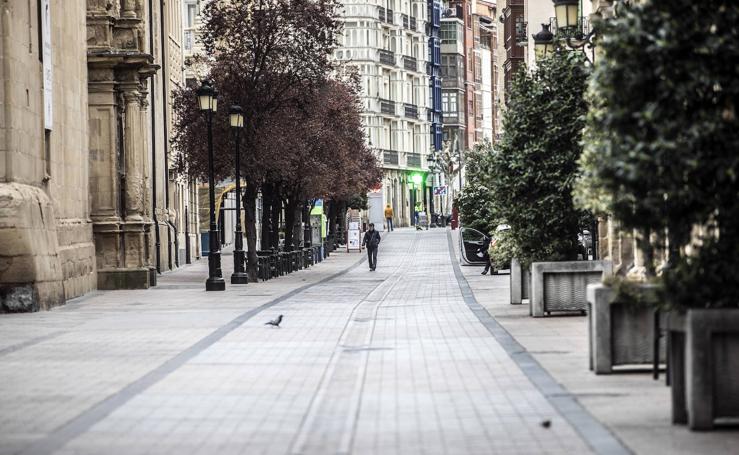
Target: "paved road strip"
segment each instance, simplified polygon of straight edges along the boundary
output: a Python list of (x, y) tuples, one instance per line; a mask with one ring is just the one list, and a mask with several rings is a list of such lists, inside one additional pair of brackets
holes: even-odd
[(341, 271), (324, 278), (314, 283), (304, 285), (251, 310), (246, 311), (151, 371), (112, 395), (106, 398), (36, 442), (32, 444), (18, 453), (22, 455), (46, 455), (54, 452), (76, 437), (80, 435), (137, 396), (156, 384), (253, 317), (264, 310), (276, 305), (308, 289), (339, 277), (360, 266), (367, 258), (363, 255), (355, 264)]
[(477, 302), (473, 292), (462, 272), (457, 258), (455, 254), (455, 246), (450, 231), (446, 231), (450, 257), (456, 278), (463, 296), (464, 301), (487, 330), (491, 333), (526, 376), (540, 391), (553, 407), (567, 420), (594, 452), (606, 455), (619, 455), (632, 453), (620, 440), (586, 410), (568, 390), (561, 386), (515, 338), (491, 316), (485, 308)]
[[(418, 247), (419, 237), (415, 234), (412, 242), (401, 261), (390, 275), (375, 286), (358, 301), (348, 319), (298, 431), (290, 446), (288, 453), (295, 454), (324, 450), (329, 453), (344, 454), (351, 453), (359, 417), (369, 355), (368, 350), (371, 346), (379, 308), (403, 276), (397, 273), (410, 261)], [(320, 440), (323, 421), (328, 416), (335, 419), (343, 418), (343, 427), (342, 436), (335, 451), (324, 446), (325, 442)], [(342, 416), (330, 415), (332, 409), (335, 414), (335, 407), (328, 408), (327, 397), (330, 392), (334, 392), (344, 386), (352, 389), (340, 409)], [(337, 375), (339, 368), (341, 373)]]

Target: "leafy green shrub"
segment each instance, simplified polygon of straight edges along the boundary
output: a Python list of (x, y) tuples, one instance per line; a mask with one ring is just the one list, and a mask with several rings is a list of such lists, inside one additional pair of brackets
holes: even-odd
[[(732, 0), (672, 0), (668, 2), (646, 1), (620, 7), (618, 16), (603, 23), (598, 43), (602, 54), (596, 62), (589, 99), (591, 106), (587, 119), (582, 170), (577, 189), (578, 199), (588, 208), (608, 210), (627, 229), (635, 229), (648, 239), (650, 234), (667, 235), (669, 263), (663, 274), (666, 292), (671, 303), (680, 307), (735, 307), (739, 306), (739, 206), (739, 126), (735, 106), (739, 98), (739, 3)], [(694, 226), (701, 226), (705, 234), (690, 257), (684, 248), (692, 243)]]
[(490, 261), (497, 270), (509, 268), (511, 261), (515, 254), (515, 246), (509, 230), (496, 232), (494, 235), (494, 244), (492, 241), (489, 250)]
[(462, 222), (465, 227), (473, 228), (488, 235), (497, 225), (497, 220), (492, 201), (492, 196), (490, 190), (486, 187), (478, 183), (467, 183), (457, 199), (457, 206), (459, 210)]
[(492, 145), (489, 141), (485, 140), (475, 145), (473, 149), (466, 152), (465, 157), (466, 183), (456, 201), (463, 225), (480, 231), (486, 234), (492, 233), (497, 226), (503, 222), (494, 204), (493, 195), (488, 183), (489, 166), (494, 152)]
[(581, 139), (587, 105), (584, 98), (589, 69), (582, 54), (563, 51), (539, 62), (536, 70), (530, 73), (521, 70), (512, 84), (509, 106), (504, 115), (504, 130), (499, 150), (493, 154), (488, 179), (493, 195), (493, 203), (511, 228), (510, 234), (515, 255), (525, 267), (535, 261), (576, 260), (578, 251), (578, 234), (583, 213), (573, 206), (572, 188), (577, 172), (577, 163), (582, 151)]

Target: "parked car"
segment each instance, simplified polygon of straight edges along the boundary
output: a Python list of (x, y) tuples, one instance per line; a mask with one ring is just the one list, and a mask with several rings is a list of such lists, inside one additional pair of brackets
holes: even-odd
[[(480, 249), (487, 239), (490, 239), (490, 245), (488, 250), (488, 254), (491, 259), (493, 273), (510, 268), (511, 255), (505, 251), (506, 247), (504, 239), (506, 233), (510, 231), (510, 226), (506, 224), (502, 224), (497, 226), (492, 236), (485, 234), (478, 230), (467, 227), (462, 227), (460, 234), (460, 244), (461, 260), (464, 264), (471, 265), (484, 265), (486, 259), (479, 253)], [(592, 260), (592, 240), (590, 232), (587, 229), (578, 234), (579, 252), (579, 259), (586, 260)], [(504, 248), (503, 252), (499, 248)]]
[(460, 253), (461, 262), (468, 265), (484, 265), (486, 260), (479, 252), (483, 245), (491, 237), (475, 229), (466, 227), (462, 227), (460, 230)]

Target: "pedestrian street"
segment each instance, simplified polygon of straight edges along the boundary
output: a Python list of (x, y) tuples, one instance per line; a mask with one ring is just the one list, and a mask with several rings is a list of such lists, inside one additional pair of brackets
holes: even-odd
[[(397, 229), (382, 236), (376, 272), (369, 272), (365, 253), (336, 253), (316, 267), (268, 282), (228, 287), (224, 293), (203, 292), (204, 261), (162, 277), (158, 286), (149, 290), (97, 292), (48, 312), (6, 315), (0, 321), (0, 454), (147, 454), (170, 453), (237, 454), (355, 454), (628, 453), (615, 438), (583, 409), (476, 303), (449, 247), (455, 244), (448, 230)], [(283, 314), (279, 327), (264, 324)]]

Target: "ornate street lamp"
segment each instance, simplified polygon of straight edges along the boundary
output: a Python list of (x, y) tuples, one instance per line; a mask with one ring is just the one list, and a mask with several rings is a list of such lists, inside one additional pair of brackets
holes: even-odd
[(540, 31), (532, 36), (535, 46), (535, 58), (539, 60), (548, 56), (554, 50), (554, 36), (550, 29), (550, 24), (541, 24), (542, 28)]
[(235, 246), (233, 254), (234, 260), (234, 271), (231, 277), (231, 284), (248, 284), (248, 277), (244, 269), (245, 262), (243, 246), (243, 237), (241, 221), (241, 199), (242, 195), (241, 191), (239, 138), (241, 129), (244, 127), (244, 120), (243, 111), (241, 107), (237, 105), (231, 105), (229, 113), (230, 127), (233, 128), (235, 141), (235, 165), (236, 195), (236, 216), (235, 239)]
[(209, 251), (208, 258), (209, 276), (206, 282), (206, 291), (221, 291), (225, 290), (225, 282), (222, 277), (219, 234), (216, 222), (215, 207), (215, 192), (213, 154), (212, 125), (212, 117), (217, 108), (217, 91), (210, 85), (209, 81), (203, 81), (201, 86), (197, 91), (198, 102), (200, 110), (205, 114), (207, 124), (209, 179), (209, 213), (210, 217), (209, 236)]
[[(596, 35), (596, 27), (588, 27), (586, 18), (580, 17), (579, 0), (552, 0), (555, 8), (556, 24), (556, 33), (555, 42), (552, 48), (547, 48), (545, 52), (550, 52), (554, 47), (558, 46), (563, 49), (566, 47), (573, 50), (581, 50), (591, 63), (594, 62), (595, 56), (594, 49), (596, 45), (595, 41)], [(537, 50), (537, 58), (539, 58), (538, 49), (540, 45), (536, 42), (537, 36), (541, 34), (544, 30), (533, 37), (534, 38)], [(590, 55), (586, 50), (590, 50)]]
[(553, 0), (558, 29), (569, 30), (575, 29), (578, 25), (579, 13), (579, 0)]

